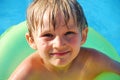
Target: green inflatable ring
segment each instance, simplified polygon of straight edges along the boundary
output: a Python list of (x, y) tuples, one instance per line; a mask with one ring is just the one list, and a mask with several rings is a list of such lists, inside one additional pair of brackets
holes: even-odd
[[(0, 36), (0, 80), (7, 80), (10, 75), (13, 71), (23, 59), (29, 55), (31, 55), (29, 54), (35, 50), (32, 50), (28, 45), (25, 39), (25, 34), (27, 31), (26, 27), (26, 23), (25, 21), (17, 25), (13, 26), (5, 32), (5, 33)], [(105, 53), (110, 57), (115, 60), (120, 61), (120, 57), (119, 56), (113, 47), (98, 33), (91, 28), (89, 28), (88, 38), (86, 43), (87, 44), (83, 45), (88, 47), (97, 49)], [(118, 78), (118, 75), (110, 73), (103, 73), (103, 74), (98, 76), (96, 79), (97, 80), (111, 80), (111, 74), (113, 78), (114, 76), (114, 80), (118, 80), (118, 79), (120, 80), (120, 75)], [(105, 78), (106, 77), (108, 78)]]

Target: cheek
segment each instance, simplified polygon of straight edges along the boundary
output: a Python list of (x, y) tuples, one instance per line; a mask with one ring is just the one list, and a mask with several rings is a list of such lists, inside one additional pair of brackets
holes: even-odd
[(69, 42), (72, 46), (77, 47), (75, 46), (80, 46), (80, 44), (81, 38), (79, 36), (76, 36), (72, 37), (70, 40), (69, 38)]
[(41, 52), (46, 52), (49, 48), (49, 46), (48, 42), (46, 42), (42, 40), (38, 40), (37, 47), (37, 49)]

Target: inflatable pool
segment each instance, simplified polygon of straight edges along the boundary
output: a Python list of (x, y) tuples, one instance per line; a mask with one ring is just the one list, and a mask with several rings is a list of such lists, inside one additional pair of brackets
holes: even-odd
[[(13, 71), (18, 65), (26, 56), (31, 55), (29, 54), (35, 50), (32, 50), (28, 45), (25, 39), (25, 34), (27, 31), (26, 27), (26, 23), (25, 21), (17, 25), (10, 27), (6, 32), (1, 35), (0, 40), (0, 80), (7, 80), (10, 75)], [(103, 52), (107, 55), (113, 59), (119, 61), (120, 63), (120, 58), (118, 54), (114, 48), (99, 34), (96, 31), (89, 27), (89, 31), (87, 41), (85, 45), (83, 46), (87, 47), (94, 48)], [(97, 76), (95, 80), (120, 80), (120, 76), (114, 73), (104, 72), (106, 73), (103, 73), (98, 76)]]

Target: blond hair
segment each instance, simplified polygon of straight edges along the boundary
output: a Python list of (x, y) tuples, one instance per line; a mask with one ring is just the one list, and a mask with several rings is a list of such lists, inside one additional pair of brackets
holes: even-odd
[(82, 8), (79, 3), (75, 0), (34, 0), (30, 6), (28, 7), (27, 12), (27, 21), (29, 34), (31, 35), (33, 31), (35, 31), (37, 28), (38, 24), (41, 24), (38, 26), (41, 26), (42, 28), (43, 22), (43, 17), (45, 12), (48, 8), (50, 9), (49, 18), (50, 22), (49, 20), (50, 23), (48, 24), (52, 23), (53, 27), (55, 28), (56, 23), (55, 18), (57, 14), (58, 11), (60, 10), (62, 12), (64, 19), (65, 23), (67, 24), (70, 18), (70, 16), (71, 14), (73, 18), (80, 30), (82, 30), (86, 27), (88, 26), (86, 19), (84, 15), (83, 9)]

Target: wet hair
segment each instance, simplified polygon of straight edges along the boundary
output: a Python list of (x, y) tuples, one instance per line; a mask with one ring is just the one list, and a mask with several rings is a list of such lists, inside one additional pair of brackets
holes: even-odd
[(80, 30), (81, 31), (86, 27), (88, 26), (83, 10), (80, 4), (75, 0), (34, 0), (28, 8), (27, 11), (27, 22), (29, 34), (32, 36), (32, 32), (38, 29), (38, 26), (43, 27), (44, 23), (43, 25), (43, 17), (45, 13), (46, 10), (49, 9), (50, 9), (49, 14), (49, 24), (47, 25), (52, 24), (55, 29), (56, 22), (55, 18), (57, 17), (57, 14), (59, 10), (63, 15), (66, 26), (69, 20), (71, 15), (72, 15), (73, 20), (74, 20), (77, 25), (77, 26)]

